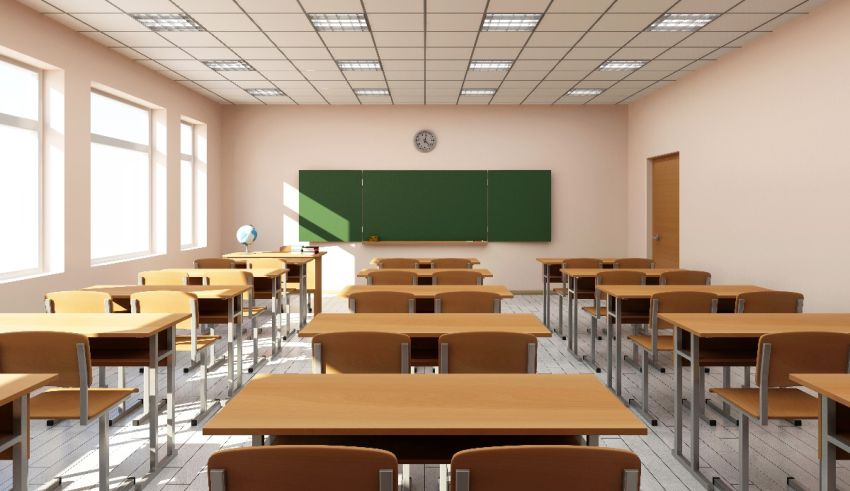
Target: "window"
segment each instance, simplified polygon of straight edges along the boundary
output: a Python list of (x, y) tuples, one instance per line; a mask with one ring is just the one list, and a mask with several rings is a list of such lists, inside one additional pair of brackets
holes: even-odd
[(204, 125), (182, 121), (181, 126), (180, 144), (181, 150), (180, 178), (181, 196), (180, 200), (181, 212), (181, 249), (188, 249), (206, 246), (206, 178)]
[(113, 97), (94, 90), (91, 95), (91, 258), (93, 264), (112, 262), (152, 254), (152, 173), (151, 150), (151, 110)]
[(41, 71), (13, 63), (0, 58), (0, 147), (3, 153), (0, 164), (0, 206), (4, 211), (0, 215), (0, 225), (4, 238), (0, 247), (0, 280), (32, 275), (41, 272), (43, 268), (43, 241), (41, 121)]

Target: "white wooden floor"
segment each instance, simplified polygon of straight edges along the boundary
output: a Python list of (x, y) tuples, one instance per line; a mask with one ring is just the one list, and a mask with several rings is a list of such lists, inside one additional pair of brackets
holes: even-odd
[[(755, 489), (769, 490), (784, 489), (786, 476), (793, 476), (808, 489), (817, 489), (817, 421), (806, 421), (801, 428), (774, 422), (765, 427), (751, 424), (751, 481)], [(95, 489), (97, 473), (97, 424), (82, 429), (78, 423), (67, 421), (50, 428), (35, 420), (32, 424), (32, 451), (30, 463), (30, 486), (33, 490), (56, 476), (63, 476), (63, 489)], [(665, 375), (653, 370), (651, 374), (651, 410), (660, 422), (646, 437), (603, 438), (600, 445), (630, 449), (639, 455), (643, 463), (642, 490), (679, 490), (700, 488), (699, 482), (672, 457), (673, 431), (672, 407), (673, 377), (671, 368)], [(209, 455), (219, 449), (249, 445), (249, 437), (210, 437), (202, 435), (200, 429), (190, 427), (190, 420), (196, 411), (198, 373), (184, 374), (177, 369), (177, 435), (178, 455), (155, 478), (146, 489), (207, 489), (205, 466)], [(737, 485), (738, 439), (737, 427), (719, 419), (717, 428), (703, 423), (701, 430), (701, 466), (707, 476), (722, 476), (727, 482)], [(147, 466), (147, 426), (133, 426), (127, 421), (110, 429), (110, 460), (113, 478), (124, 475), (142, 476)], [(556, 336), (541, 340), (538, 371), (546, 373), (592, 373), (588, 366), (568, 352), (566, 342)], [(282, 352), (261, 369), (258, 373), (308, 373), (310, 369), (310, 347), (307, 341), (296, 337), (287, 341)], [(525, 295), (503, 302), (503, 311), (542, 314), (542, 296)], [(436, 466), (413, 466), (414, 491), (433, 491), (438, 489)], [(640, 373), (624, 364), (624, 395), (637, 398), (640, 391)], [(225, 372), (223, 367), (210, 374), (210, 397), (225, 397)], [(580, 353), (589, 353), (588, 317), (580, 315)], [(850, 465), (839, 463), (839, 489), (850, 489)], [(0, 464), (0, 487), (7, 490), (11, 485), (11, 467), (6, 461)], [(325, 311), (345, 311), (347, 305), (338, 298), (328, 297), (325, 301)], [(720, 386), (720, 373), (717, 369), (707, 376), (706, 387)], [(136, 370), (128, 370), (128, 383), (141, 387), (141, 377)], [(267, 330), (261, 338), (261, 353), (270, 353), (270, 343)], [(604, 343), (598, 343), (598, 364), (605, 367)], [(252, 342), (246, 339), (244, 353), (247, 361), (251, 355)], [(113, 386), (117, 376), (115, 370), (110, 370), (107, 379)], [(733, 373), (733, 383), (740, 383), (741, 373)], [(553, 304), (553, 322), (557, 322), (556, 300)], [(177, 367), (186, 366), (182, 354)], [(630, 352), (629, 342), (625, 342), (623, 352)], [(160, 417), (161, 442), (164, 420)], [(670, 358), (662, 360), (670, 368)], [(164, 375), (159, 385), (164, 391)], [(689, 439), (686, 426), (686, 452)], [(267, 326), (270, 320), (266, 315), (263, 320)], [(686, 377), (685, 392), (690, 391)], [(604, 372), (598, 376), (604, 382)]]

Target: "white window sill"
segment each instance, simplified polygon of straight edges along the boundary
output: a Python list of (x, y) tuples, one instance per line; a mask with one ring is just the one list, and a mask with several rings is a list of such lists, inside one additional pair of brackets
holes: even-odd
[(25, 281), (64, 273), (64, 270), (60, 271), (51, 271), (45, 272), (29, 273), (18, 276), (11, 277), (0, 279), (0, 285), (22, 281)]
[(165, 255), (161, 253), (152, 253), (148, 252), (146, 253), (141, 253), (138, 255), (130, 255), (122, 257), (117, 257), (92, 260), (90, 266), (94, 268), (95, 267), (107, 266), (150, 258)]

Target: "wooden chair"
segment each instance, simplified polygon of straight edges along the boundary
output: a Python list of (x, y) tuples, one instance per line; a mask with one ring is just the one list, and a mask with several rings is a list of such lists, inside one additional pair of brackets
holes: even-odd
[(614, 261), (613, 266), (614, 269), (655, 269), (655, 264), (652, 259), (642, 258), (621, 258)]
[(735, 312), (740, 313), (800, 313), (803, 309), (804, 296), (798, 292), (778, 291), (757, 291), (755, 292), (748, 292), (739, 294), (736, 299)]
[(465, 332), (444, 334), (439, 337), (439, 361), (440, 373), (536, 373), (537, 360), (537, 340), (535, 336), (523, 333), (499, 332)]
[(292, 246), (286, 245), (284, 246), (280, 246), (278, 252), (287, 253), (291, 253), (292, 251)]
[(381, 332), (338, 332), (318, 334), (312, 338), (312, 364), (314, 373), (410, 373), (410, 337), (404, 334)]
[(394, 270), (390, 269), (380, 270), (370, 271), (366, 278), (367, 284), (374, 285), (407, 285), (416, 284), (418, 278), (416, 274), (411, 272)]
[(471, 449), (455, 453), (451, 462), (453, 491), (510, 491), (523, 490), (546, 491), (562, 491), (566, 489), (601, 491), (637, 491), (639, 487), (641, 463), (639, 457), (631, 452), (619, 449), (568, 445), (570, 446), (512, 446)]
[(435, 295), (434, 308), (435, 313), (501, 313), (501, 298), (498, 294), (489, 292), (465, 291), (458, 291), (456, 292), (449, 292), (439, 293)]
[(416, 259), (406, 258), (382, 258), (377, 261), (378, 268), (383, 269), (414, 269), (418, 267), (418, 262)]
[(243, 302), (248, 304), (243, 307), (243, 315), (247, 316), (252, 323), (255, 335), (257, 334), (256, 329), (256, 317), (268, 310), (264, 307), (254, 305), (254, 292), (253, 287), (254, 281), (253, 276), (250, 272), (243, 270), (223, 270), (217, 271), (209, 271), (204, 274), (205, 278), (205, 284), (213, 286), (252, 286), (250, 290), (243, 294)]
[(280, 446), (250, 447), (221, 450), (209, 457), (208, 464), (209, 491), (252, 491), (271, 488), (285, 490), (312, 491), (342, 490), (351, 491), (397, 491), (397, 477), (398, 461), (392, 453), (383, 450), (342, 446)]
[[(291, 299), (290, 295), (298, 292), (297, 288), (291, 288), (287, 287), (287, 274), (284, 274), (278, 292), (278, 305), (282, 304), (285, 305), (286, 323), (286, 334), (281, 337), (285, 339), (291, 334)], [(271, 258), (252, 258), (247, 262), (248, 269), (287, 269), (287, 265), (285, 259)], [(270, 282), (265, 278), (254, 277), (254, 299), (273, 300)], [(272, 312), (272, 315), (277, 316), (278, 312)]]
[(711, 285), (711, 275), (709, 272), (689, 270), (675, 270), (665, 272), (660, 275), (659, 282), (662, 285)]
[[(138, 390), (131, 388), (91, 388), (92, 364), (88, 337), (78, 334), (59, 332), (16, 332), (0, 334), (0, 373), (58, 373), (54, 388), (30, 397), (29, 402), (29, 418), (37, 420), (55, 420), (78, 419), (81, 426), (87, 426), (91, 420), (98, 419), (99, 437), (99, 490), (104, 491), (109, 490), (109, 453), (108, 432), (109, 424), (108, 413)], [(61, 485), (60, 477), (53, 485)]]
[[(595, 298), (595, 279), (591, 278), (583, 278), (574, 280), (574, 285), (567, 285), (567, 276), (559, 271), (560, 276), (562, 283), (562, 287), (555, 288), (553, 291), (558, 297), (559, 303), (558, 330), (563, 340), (567, 340), (563, 330), (563, 300), (567, 297), (570, 308), (568, 312), (568, 323), (576, 322), (577, 314), (577, 307), (573, 308), (571, 301), (575, 301), (577, 306), (577, 300), (589, 300)], [(603, 263), (601, 259), (595, 258), (572, 258), (564, 261), (559, 267), (563, 269), (602, 269)], [(572, 337), (572, 332), (568, 332), (569, 336)]]
[(187, 285), (190, 276), (185, 272), (160, 270), (162, 271), (147, 271), (139, 273), (138, 278), (138, 285)]
[(352, 313), (415, 313), (415, 299), (413, 295), (408, 293), (387, 291), (389, 292), (360, 292), (349, 295), (349, 308)]
[(435, 269), (471, 269), (473, 266), (472, 262), (465, 258), (434, 258), (431, 263), (431, 267)]
[(718, 297), (714, 293), (678, 291), (679, 292), (666, 292), (653, 294), (650, 301), (650, 334), (636, 334), (628, 337), (640, 351), (642, 378), (641, 403), (631, 400), (630, 404), (637, 406), (638, 412), (652, 426), (657, 426), (657, 419), (653, 417), (649, 411), (649, 365), (651, 364), (664, 374), (664, 368), (658, 366), (658, 352), (674, 352), (673, 335), (659, 336), (659, 330), (671, 330), (675, 327), (659, 318), (659, 313), (717, 313)]
[(231, 260), (231, 259), (215, 257), (216, 258), (199, 258), (194, 261), (194, 267), (197, 269), (231, 269), (235, 268), (235, 261)]
[(432, 277), (432, 281), (434, 285), (479, 285), (483, 284), (483, 277), (480, 272), (473, 270), (454, 270), (452, 271), (445, 271), (435, 272)]
[(759, 340), (756, 367), (757, 388), (713, 388), (709, 390), (740, 412), (739, 452), (740, 490), (747, 490), (749, 485), (749, 419), (766, 426), (770, 419), (799, 420), (819, 418), (819, 398), (801, 390), (788, 378), (791, 373), (847, 373), (850, 359), (850, 334), (806, 331), (763, 335)]
[[(600, 368), (596, 366), (596, 341), (599, 339), (598, 334), (598, 320), (601, 318), (608, 318), (608, 310), (610, 306), (602, 306), (602, 294), (598, 291), (597, 287), (603, 285), (644, 285), (646, 282), (646, 276), (643, 272), (613, 270), (597, 273), (594, 286), (594, 305), (582, 307), (582, 310), (588, 313), (591, 317), (591, 350), (590, 363), (595, 369), (597, 373), (601, 372)], [(635, 322), (640, 323), (646, 315), (639, 312), (634, 316), (628, 316), (626, 310), (622, 313), (616, 313), (622, 316), (621, 324), (627, 324)], [(574, 335), (577, 336), (577, 323), (574, 327)]]
[[(200, 336), (196, 333), (199, 329), (198, 300), (194, 294), (177, 291), (150, 291), (131, 294), (131, 305), (132, 313), (184, 313), (191, 314), (191, 318), (178, 324), (177, 329), (190, 331), (189, 335), (176, 335), (175, 351), (188, 353), (193, 366), (201, 366), (202, 379), (199, 388), (199, 412), (191, 421), (191, 425), (195, 426), (220, 406), (218, 401), (208, 404), (207, 396), (208, 380), (207, 368), (210, 358), (209, 351), (221, 337), (212, 335)], [(148, 369), (146, 368), (145, 383), (148, 384)], [(184, 369), (184, 373), (190, 370)]]

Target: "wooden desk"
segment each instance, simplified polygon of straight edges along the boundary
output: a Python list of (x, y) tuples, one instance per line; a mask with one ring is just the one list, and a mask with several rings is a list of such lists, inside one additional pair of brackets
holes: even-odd
[[(417, 262), (418, 266), (424, 268), (428, 268), (432, 267), (432, 263), (434, 259), (443, 259), (436, 257), (415, 257), (408, 259), (413, 259)], [(476, 265), (480, 264), (480, 260), (471, 256), (466, 258), (461, 258), (468, 260), (472, 265)], [(370, 264), (377, 265), (381, 260), (390, 258), (384, 257), (375, 257), (370, 260)]]
[(435, 362), (438, 358), (438, 339), (441, 334), (477, 331), (521, 332), (540, 337), (549, 337), (552, 333), (532, 314), (451, 314), (382, 314), (324, 313), (316, 316), (299, 334), (303, 337), (309, 337), (324, 333), (374, 331), (406, 334), (411, 337), (411, 364), (415, 366), (435, 366)]
[(29, 431), (29, 419), (28, 414), (29, 394), (35, 390), (50, 384), (57, 378), (57, 374), (25, 374), (3, 373), (0, 377), (0, 413), (2, 417), (0, 421), (0, 450), (4, 457), (11, 453), (13, 479), (12, 490), (17, 491), (24, 491), (28, 489)]
[[(674, 407), (675, 431), (674, 456), (706, 483), (711, 483), (699, 472), (699, 419), (703, 412), (705, 390), (700, 372), (707, 352), (714, 358), (719, 354), (730, 353), (730, 346), (735, 346), (731, 353), (736, 358), (756, 358), (758, 337), (766, 334), (806, 330), (850, 333), (850, 314), (806, 313), (780, 314), (676, 314), (659, 314), (659, 318), (674, 325), (674, 360), (675, 384)], [(683, 422), (682, 371), (683, 359), (691, 363), (692, 394), (690, 398), (691, 422), (689, 430), (691, 435), (690, 460), (684, 456), (682, 449)]]
[[(111, 294), (114, 302), (120, 305), (130, 312), (130, 298), (133, 293), (152, 291), (180, 291), (194, 294), (198, 297), (199, 313), (198, 324), (222, 324), (222, 311), (227, 322), (227, 350), (226, 361), (228, 368), (228, 395), (232, 395), (233, 391), (242, 386), (242, 294), (252, 291), (252, 287), (247, 285), (219, 286), (195, 285), (97, 285), (84, 289)], [(250, 294), (249, 308), (253, 309), (253, 295)]]
[[(563, 278), (561, 271), (564, 261), (574, 257), (554, 257), (536, 258), (536, 261), (542, 265), (543, 269), (542, 279), (543, 283), (543, 314), (544, 324), (550, 328), (550, 315), (551, 311), (550, 296), (551, 284), (554, 282), (563, 282)], [(613, 266), (613, 259), (607, 265), (603, 259), (603, 267), (609, 268)]]
[(434, 274), (443, 272), (460, 271), (474, 271), (480, 274), (484, 278), (493, 278), (493, 273), (488, 269), (481, 268), (477, 269), (439, 268), (388, 268), (376, 269), (366, 268), (359, 271), (356, 276), (360, 278), (367, 278), (369, 273), (379, 271), (391, 271), (406, 272), (415, 274), (421, 282), (422, 279), (427, 279), (428, 283), (419, 283), (422, 284), (432, 284)]
[(322, 258), (327, 252), (320, 252), (316, 254), (267, 251), (257, 251), (253, 252), (232, 252), (222, 256), (243, 263), (254, 258), (274, 258), (286, 261), (287, 267), (290, 271), (289, 278), (294, 277), (298, 279), (299, 299), (299, 329), (305, 325), (310, 306), (308, 304), (307, 295), (308, 291), (314, 292), (314, 298), (312, 312), (321, 314), (322, 308)]
[[(612, 388), (612, 374), (616, 378), (616, 392), (618, 396), (622, 396), (622, 329), (621, 318), (618, 314), (622, 311), (621, 307), (624, 300), (648, 300), (657, 293), (685, 291), (692, 292), (703, 292), (716, 294), (721, 301), (718, 307), (718, 312), (733, 312), (735, 298), (742, 293), (756, 291), (764, 291), (768, 289), (752, 285), (600, 285), (596, 290), (607, 297), (606, 303), (609, 327), (607, 335), (608, 370), (607, 375), (608, 386)], [(616, 338), (616, 353), (612, 355), (613, 341), (612, 336)], [(616, 369), (612, 372), (612, 357), (616, 357)], [(647, 304), (647, 322), (649, 317), (649, 308)]]
[(839, 452), (850, 452), (850, 434), (848, 434), (847, 416), (850, 412), (850, 374), (790, 374), (791, 380), (818, 393), (820, 397), (819, 436), (819, 460), (820, 470), (819, 475), (820, 481), (819, 490), (824, 491), (834, 491), (836, 487), (836, 462)]
[[(475, 446), (476, 439), (507, 437), (532, 441), (536, 438), (590, 435), (589, 443), (597, 444), (599, 435), (646, 435), (646, 427), (592, 375), (488, 374), (415, 375), (400, 374), (348, 375), (258, 375), (204, 426), (203, 433), (207, 435), (251, 435), (255, 445), (262, 444), (265, 434), (300, 441), (332, 437), (395, 446), (400, 438), (415, 449), (418, 442), (447, 442), (460, 437), (467, 438), (466, 447)], [(401, 455), (400, 460), (414, 461), (427, 457), (429, 461), (445, 462), (451, 457), (444, 454), (426, 457), (421, 454), (412, 457)]]
[[(152, 475), (177, 454), (175, 445), (176, 419), (174, 403), (175, 379), (174, 365), (176, 357), (175, 344), (175, 325), (191, 317), (187, 314), (60, 314), (26, 313), (21, 314), (0, 314), (0, 332), (43, 331), (76, 333), (89, 337), (93, 365), (108, 366), (134, 366), (146, 365), (150, 372), (150, 381), (143, 395), (146, 402), (149, 431), (149, 469)], [(157, 450), (158, 415), (157, 406), (157, 383), (156, 370), (164, 361), (166, 368), (166, 458), (159, 460)]]
[(346, 298), (355, 293), (366, 292), (400, 292), (412, 294), (417, 302), (416, 312), (433, 312), (434, 308), (432, 304), (437, 294), (451, 292), (489, 292), (499, 295), (502, 299), (514, 297), (512, 292), (502, 285), (349, 285), (339, 293), (340, 297)]

